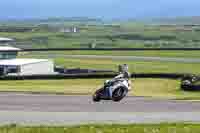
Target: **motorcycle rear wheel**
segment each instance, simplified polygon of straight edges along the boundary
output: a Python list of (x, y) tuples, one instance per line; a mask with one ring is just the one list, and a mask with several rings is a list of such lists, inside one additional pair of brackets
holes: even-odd
[(93, 94), (93, 101), (95, 102), (99, 102), (101, 99), (101, 94), (103, 90), (103, 88), (102, 88), (98, 90)]
[(93, 96), (93, 101), (95, 102), (99, 102), (101, 100), (98, 94), (95, 93)]

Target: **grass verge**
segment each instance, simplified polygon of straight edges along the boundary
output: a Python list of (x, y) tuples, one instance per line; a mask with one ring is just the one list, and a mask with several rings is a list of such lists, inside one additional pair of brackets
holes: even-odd
[(54, 54), (63, 55), (101, 55), (118, 56), (139, 56), (162, 57), (182, 58), (200, 58), (200, 52), (198, 51), (169, 51), (171, 50), (161, 51), (150, 50), (148, 51), (53, 51), (31, 52), (26, 53), (26, 54), (31, 55), (50, 55)]
[(199, 67), (200, 69), (200, 63), (185, 63), (169, 62), (149, 61), (138, 61), (122, 60), (102, 59), (77, 59), (59, 58), (55, 58), (55, 63), (58, 65), (64, 66), (68, 68), (81, 68), (100, 69), (105, 69), (112, 70), (116, 71), (118, 69), (118, 65), (121, 64), (128, 64), (130, 72), (141, 73), (189, 73), (200, 74)]
[(116, 124), (110, 125), (90, 125), (76, 126), (56, 127), (47, 127), (43, 126), (37, 127), (26, 127), (13, 125), (9, 126), (4, 126), (0, 127), (0, 132), (3, 133), (49, 133), (199, 133), (200, 131), (200, 124), (193, 124), (175, 123), (171, 124), (165, 123), (161, 123), (163, 124), (140, 124), (120, 125)]
[[(51, 93), (55, 93), (76, 94), (89, 94), (89, 95), (93, 94), (96, 89), (101, 87), (106, 79), (67, 79), (63, 80), (29, 80), (7, 81), (0, 81), (0, 91), (29, 92), (34, 92)], [(148, 78), (144, 79), (140, 79), (132, 80), (132, 90), (129, 94), (133, 96), (143, 96), (160, 98), (175, 99), (199, 100), (200, 98), (200, 92), (187, 92), (180, 90), (180, 81), (176, 80), (166, 79), (155, 79)]]

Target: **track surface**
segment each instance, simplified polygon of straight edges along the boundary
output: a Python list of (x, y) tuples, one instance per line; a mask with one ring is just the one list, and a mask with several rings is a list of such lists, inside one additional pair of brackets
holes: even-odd
[(95, 123), (148, 123), (171, 122), (200, 122), (200, 102), (179, 101), (169, 100), (154, 99), (150, 98), (136, 97), (127, 97), (120, 102), (116, 103), (111, 101), (103, 101), (98, 103), (94, 103), (91, 99), (91, 96), (75, 96), (41, 95), (22, 94), (8, 93), (0, 93), (0, 124), (10, 124), (14, 123), (18, 124), (34, 126), (35, 125), (67, 125)]
[(127, 97), (120, 102), (104, 101), (98, 103), (94, 103), (91, 98), (91, 96), (67, 96), (45, 95), (37, 95), (23, 94), (5, 93), (1, 93), (0, 96), (0, 110), (3, 111), (28, 111), (51, 112), (199, 112), (200, 110), (200, 102), (190, 102), (167, 100), (154, 99), (139, 97)]

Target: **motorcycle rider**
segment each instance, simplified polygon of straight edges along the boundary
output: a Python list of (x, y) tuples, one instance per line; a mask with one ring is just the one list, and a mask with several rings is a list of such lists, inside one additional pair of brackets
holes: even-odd
[[(127, 81), (129, 85), (127, 86), (129, 86), (128, 89), (129, 91), (131, 88), (131, 81), (129, 79), (131, 76), (129, 72), (128, 71), (128, 65), (126, 64), (122, 64), (124, 65), (119, 65), (119, 66), (118, 70), (119, 68), (118, 72), (119, 70), (119, 75), (118, 75), (111, 80), (110, 81), (106, 81), (106, 83), (110, 82), (114, 82), (119, 79), (123, 78), (123, 79), (127, 80)], [(112, 98), (112, 92), (113, 92), (112, 88), (108, 87), (106, 91), (108, 95), (108, 97)]]

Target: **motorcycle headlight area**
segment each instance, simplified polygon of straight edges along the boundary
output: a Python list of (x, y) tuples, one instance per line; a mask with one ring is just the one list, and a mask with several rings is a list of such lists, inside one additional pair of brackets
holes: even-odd
[(110, 83), (109, 82), (109, 80), (107, 80), (103, 83), (106, 84)]

